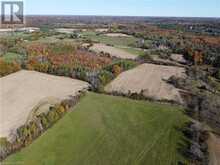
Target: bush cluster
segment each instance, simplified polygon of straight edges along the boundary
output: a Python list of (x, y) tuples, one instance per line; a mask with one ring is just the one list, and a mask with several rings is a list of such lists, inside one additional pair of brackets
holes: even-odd
[(20, 64), (19, 64), (16, 62), (5, 62), (5, 61), (0, 59), (0, 77), (2, 77), (15, 72), (20, 70), (21, 68)]

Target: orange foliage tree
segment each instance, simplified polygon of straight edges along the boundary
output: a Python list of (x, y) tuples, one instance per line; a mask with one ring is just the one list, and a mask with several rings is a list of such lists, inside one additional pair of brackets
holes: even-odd
[(6, 62), (2, 59), (0, 57), (0, 77), (2, 77), (17, 71), (21, 69), (21, 67), (18, 63), (14, 62), (10, 63)]
[(194, 63), (194, 64), (199, 65), (203, 64), (203, 53), (200, 51), (195, 51), (193, 55)]

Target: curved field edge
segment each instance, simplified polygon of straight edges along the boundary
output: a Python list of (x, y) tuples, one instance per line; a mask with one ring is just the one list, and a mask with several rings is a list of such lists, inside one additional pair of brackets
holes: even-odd
[(146, 164), (168, 165), (172, 164), (176, 164), (180, 161), (186, 161), (177, 151), (180, 144), (182, 144), (183, 135), (176, 129), (180, 127), (189, 120), (184, 116), (180, 107), (159, 104), (142, 101), (136, 101), (125, 98), (102, 95), (92, 93), (88, 93), (72, 111), (66, 115), (54, 126), (32, 144), (18, 153), (11, 156), (3, 162), (3, 164), (14, 163), (20, 163), (26, 165), (59, 165), (88, 164), (92, 165), (101, 164), (109, 165), (118, 164), (129, 164), (133, 165)]

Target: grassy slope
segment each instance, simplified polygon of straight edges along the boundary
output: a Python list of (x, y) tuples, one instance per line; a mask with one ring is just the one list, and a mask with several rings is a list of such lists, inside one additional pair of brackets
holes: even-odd
[(183, 158), (177, 153), (176, 149), (182, 135), (177, 131), (175, 130), (174, 126), (180, 126), (186, 119), (178, 107), (174, 107), (167, 105), (162, 105), (139, 101), (135, 101), (128, 99), (117, 97), (108, 96), (89, 93), (86, 97), (82, 99), (80, 103), (76, 106), (75, 111), (69, 113), (62, 119), (51, 129), (38, 139), (31, 145), (20, 152), (8, 158), (5, 162), (10, 163), (20, 162), (25, 165), (79, 165), (118, 165), (129, 164), (133, 165), (137, 164), (162, 165), (166, 165), (177, 164), (176, 161)]

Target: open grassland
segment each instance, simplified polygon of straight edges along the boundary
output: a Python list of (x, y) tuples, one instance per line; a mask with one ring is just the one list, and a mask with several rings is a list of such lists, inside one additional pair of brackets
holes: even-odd
[(181, 108), (168, 105), (164, 105), (141, 101), (136, 101), (124, 98), (88, 93), (75, 108), (74, 111), (69, 113), (65, 116), (53, 127), (31, 145), (20, 152), (9, 157), (3, 164), (13, 164), (20, 163), (24, 165), (75, 165), (79, 164), (84, 165), (114, 165), (129, 165), (127, 164), (136, 165), (146, 164), (153, 165), (166, 165), (177, 164), (178, 161), (185, 161), (181, 155), (177, 152), (178, 144), (182, 143), (182, 134), (176, 129), (188, 120), (183, 114)]
[(89, 32), (84, 32), (83, 31), (82, 36), (88, 39), (91, 39), (92, 41), (99, 42), (105, 44), (116, 46), (130, 46), (136, 44), (136, 43), (138, 40), (137, 38), (133, 37), (119, 37), (113, 36), (115, 37), (109, 36), (107, 36), (103, 34), (98, 35), (97, 33), (88, 31)]
[(20, 71), (13, 74), (0, 78), (0, 122), (0, 137), (9, 137), (12, 132), (22, 125), (27, 121), (28, 117), (32, 111), (39, 102), (44, 101), (57, 99), (59, 102), (70, 97), (70, 96), (74, 96), (78, 94), (78, 92), (87, 89), (89, 86), (89, 84), (85, 82), (68, 78), (54, 76), (36, 72), (32, 71)]

